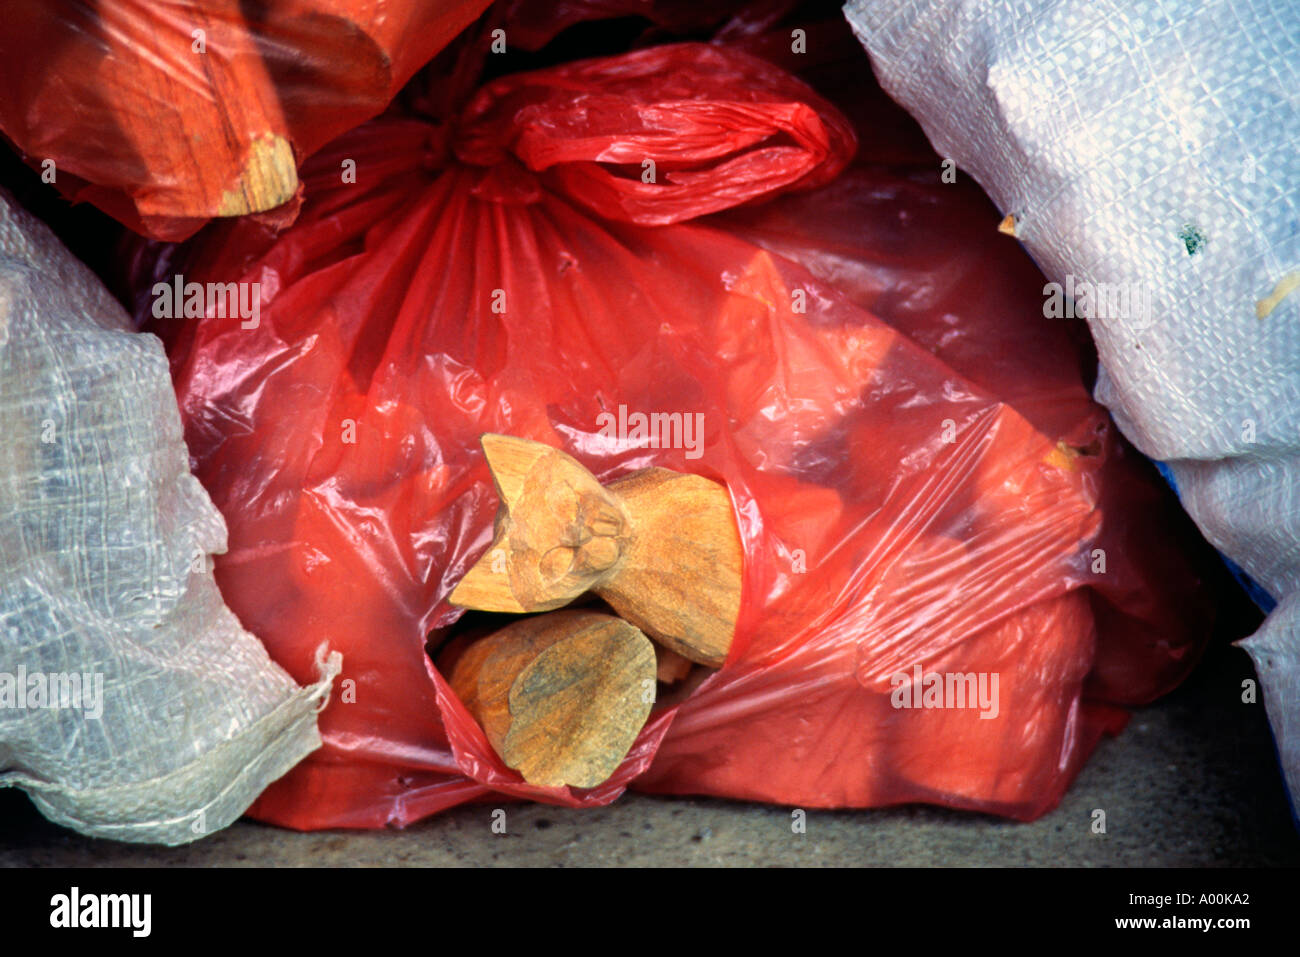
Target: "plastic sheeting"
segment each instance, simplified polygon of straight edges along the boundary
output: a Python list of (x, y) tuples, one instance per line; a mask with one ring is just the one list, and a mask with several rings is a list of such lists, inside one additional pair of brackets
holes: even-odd
[[(258, 282), (262, 307), (255, 325), (212, 313), (184, 324), (141, 317), (165, 334), (195, 470), (230, 523), (231, 546), (216, 570), (226, 600), (294, 677), (307, 680), (319, 641), (345, 653), (339, 691), (320, 717), (325, 746), (265, 792), (252, 814), (297, 828), (400, 825), (492, 792), (574, 806), (608, 803), (628, 786), (823, 806), (929, 801), (1030, 819), (1053, 806), (1101, 734), (1123, 726), (1125, 709), (1171, 689), (1193, 665), (1214, 615), (1197, 573), (1194, 533), (1152, 471), (1124, 446), (1084, 385), (1087, 362), (1062, 325), (1042, 322), (1037, 271), (1013, 242), (985, 242), (988, 208), (973, 189), (938, 182), (938, 170), (844, 172), (855, 138), (837, 109), (778, 67), (725, 47), (684, 43), (497, 79), (472, 99), (451, 135), (417, 120), (379, 119), (336, 141), (304, 168), (307, 201), (298, 223), (276, 238), (250, 222), (219, 223), (188, 246), (161, 251), (146, 282)], [(504, 766), (430, 660), (425, 641), (439, 642), (461, 615), (445, 598), (490, 542), (497, 500), (477, 439), (490, 430), (561, 446), (605, 481), (650, 464), (708, 475), (729, 487), (745, 551), (744, 593), (736, 639), (724, 668), (660, 704), (615, 776), (591, 791), (532, 788)], [(698, 442), (640, 443), (608, 432), (606, 414), (699, 416)], [(987, 697), (940, 709), (925, 706), (933, 674), (971, 674)], [(356, 183), (340, 182), (340, 157), (356, 159)]]
[(172, 240), (192, 235), (209, 217), (262, 213), (270, 223), (287, 224), (298, 211), (297, 163), (327, 141), (381, 112), (409, 77), (485, 9), (490, 0), (282, 0), (253, 4), (230, 0), (111, 0), (63, 2), (6, 0), (0, 25), (0, 130), (24, 152), (29, 163), (68, 198), (92, 203), (140, 233)]

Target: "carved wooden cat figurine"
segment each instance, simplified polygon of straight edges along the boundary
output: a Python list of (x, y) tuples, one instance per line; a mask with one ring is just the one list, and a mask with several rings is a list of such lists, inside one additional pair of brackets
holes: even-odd
[(559, 608), (590, 589), (604, 599), (626, 620), (687, 659), (717, 667), (724, 662), (734, 634), (741, 596), (742, 548), (726, 488), (700, 476), (658, 468), (644, 469), (603, 486), (584, 467), (560, 450), (533, 441), (486, 433), (481, 440), (501, 500), (492, 547), (451, 592), (450, 603), (462, 607), (501, 612), (532, 612)]

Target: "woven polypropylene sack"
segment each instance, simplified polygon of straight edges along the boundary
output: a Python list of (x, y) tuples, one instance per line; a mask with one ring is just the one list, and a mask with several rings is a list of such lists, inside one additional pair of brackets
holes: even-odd
[(226, 550), (226, 525), (190, 469), (164, 353), (155, 336), (133, 332), (123, 309), (49, 231), (0, 192), (0, 418), (6, 425), (0, 452), (0, 786), (22, 787), (46, 816), (85, 835), (179, 845), (228, 825), (272, 782), (320, 744), (314, 715), (339, 663), (327, 661), (321, 683), (300, 689), (226, 607), (213, 580), (210, 554)]
[(887, 91), (919, 120), (937, 151), (974, 177), (1015, 224), (1015, 233), (1050, 279), (1066, 288), (1135, 287), (1148, 297), (1147, 309), (1085, 309), (1102, 363), (1096, 393), (1137, 448), (1164, 464), (1185, 506), (1209, 540), (1244, 571), (1269, 619), (1244, 645), (1255, 661), (1293, 799), (1300, 791), (1300, 534), (1300, 295), (1300, 199), (1300, 16), (1290, 0), (1138, 0), (1120, 5), (1070, 0), (1011, 0), (997, 4), (935, 0), (854, 0), (844, 9)]

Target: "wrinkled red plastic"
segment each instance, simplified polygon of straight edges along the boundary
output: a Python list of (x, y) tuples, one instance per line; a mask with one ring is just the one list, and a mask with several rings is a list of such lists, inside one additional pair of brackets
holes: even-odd
[[(255, 817), (296, 828), (400, 825), (492, 792), (573, 806), (609, 803), (627, 787), (828, 807), (924, 801), (1030, 819), (1053, 807), (1101, 734), (1123, 726), (1124, 709), (1168, 690), (1190, 670), (1210, 623), (1186, 526), (1086, 392), (1086, 359), (1065, 325), (1042, 317), (1041, 277), (972, 186), (939, 182), (940, 169), (850, 168), (849, 128), (832, 107), (776, 67), (726, 48), (683, 44), (496, 81), (472, 103), (445, 167), (443, 139), (415, 120), (376, 120), (333, 144), (304, 169), (307, 201), (298, 223), (276, 239), (250, 222), (226, 224), (157, 263), (157, 278), (261, 282), (261, 325), (243, 330), (239, 318), (163, 323), (195, 470), (229, 522), (230, 546), (216, 573), (229, 605), (298, 681), (315, 679), (314, 651), (322, 642), (343, 653), (343, 671), (319, 723), (326, 744), (258, 799)], [(445, 597), (488, 546), (498, 502), (477, 439), (492, 430), (561, 446), (605, 481), (650, 464), (708, 475), (729, 487), (745, 550), (743, 605), (731, 656), (680, 704), (658, 709), (613, 779), (590, 791), (535, 789), (503, 765), (428, 657), (425, 639), (458, 619)], [(998, 673), (1000, 714), (892, 707), (893, 675), (935, 671)], [(678, 449), (621, 449), (599, 435), (598, 415), (624, 405), (631, 411), (704, 413), (703, 457)], [(686, 223), (695, 216), (756, 199), (762, 182), (787, 195)], [(691, 124), (691, 144), (654, 134), (659, 124)], [(339, 183), (339, 157), (357, 159), (357, 184)], [(670, 174), (642, 184), (640, 155)]]
[[(490, 0), (278, 0), (253, 4), (232, 0), (77, 0), (5, 0), (0, 17), (0, 129), (67, 199), (90, 202), (142, 234), (171, 241), (188, 237), (221, 211), (224, 194), (241, 191), (251, 144), (273, 136), (288, 142), (299, 160), (345, 131), (380, 113), (410, 76), (487, 8)], [(298, 210), (292, 200), (259, 214), (269, 225), (287, 225)]]

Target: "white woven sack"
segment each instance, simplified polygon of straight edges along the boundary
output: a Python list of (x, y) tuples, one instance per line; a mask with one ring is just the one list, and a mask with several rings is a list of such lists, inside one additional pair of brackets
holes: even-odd
[(268, 784), (320, 745), (315, 715), (339, 666), (337, 659), (322, 662), (322, 681), (300, 689), (222, 603), (208, 555), (225, 551), (225, 522), (191, 471), (164, 351), (155, 336), (132, 332), (126, 312), (47, 229), (0, 193), (0, 787), (21, 786), (48, 818), (86, 834), (128, 841), (180, 844), (214, 832), (236, 819)]
[[(851, 0), (844, 9), (884, 88), (920, 122), (936, 151), (973, 176), (1014, 224), (1014, 232), (1052, 282), (1088, 294), (1079, 311), (1089, 322), (1102, 362), (1096, 394), (1137, 448), (1167, 467), (1185, 506), (1208, 539), (1264, 590), (1263, 607), (1276, 606), (1262, 628), (1243, 644), (1254, 660), (1293, 799), (1300, 796), (1300, 295), (1300, 11), (1294, 0)], [(1147, 308), (1124, 307), (1122, 293), (1139, 290)]]

